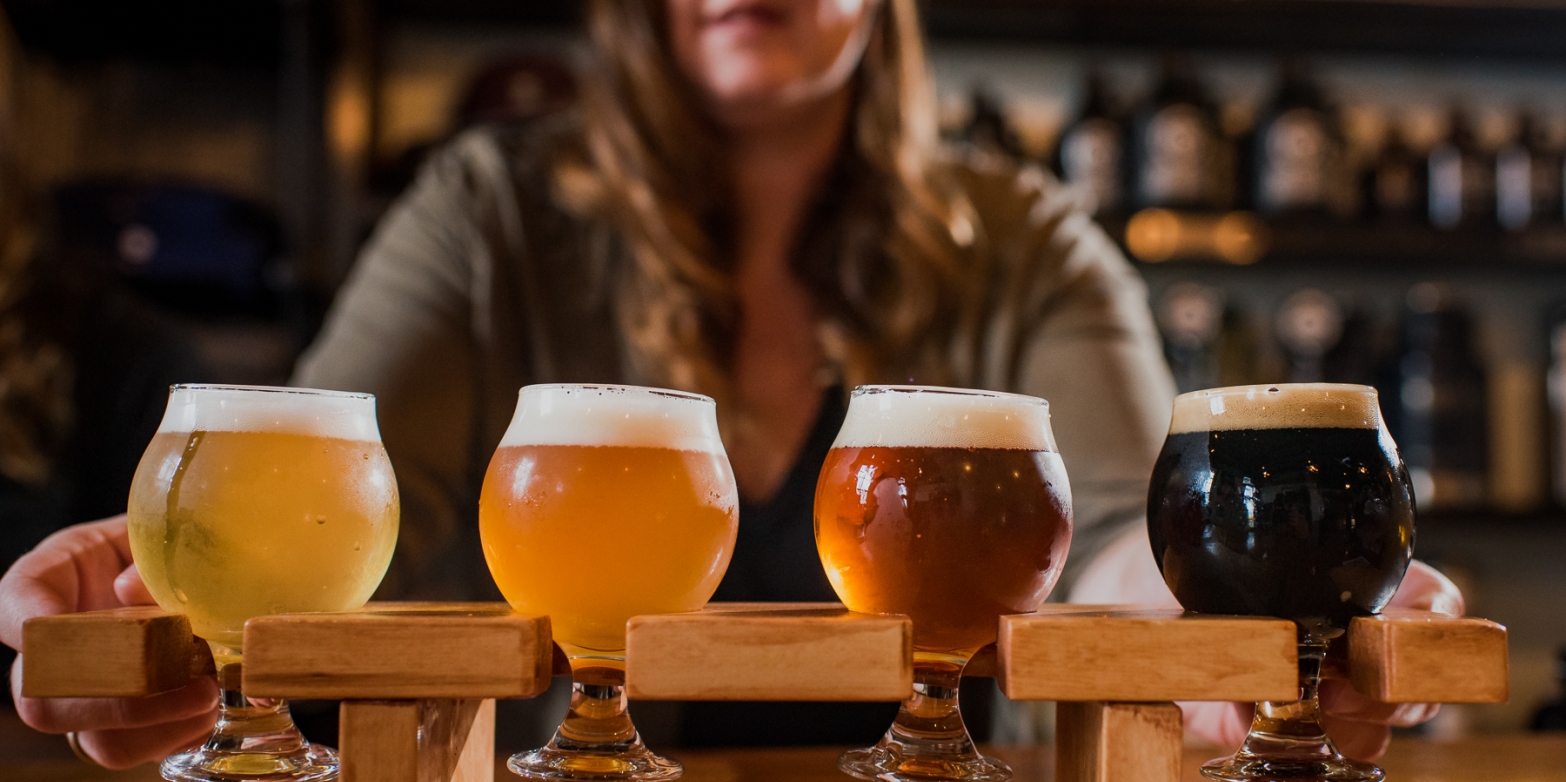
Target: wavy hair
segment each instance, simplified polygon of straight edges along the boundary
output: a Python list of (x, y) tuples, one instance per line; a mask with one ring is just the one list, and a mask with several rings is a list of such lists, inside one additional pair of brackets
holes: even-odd
[[(739, 315), (731, 277), (732, 251), (723, 245), (727, 178), (718, 175), (719, 132), (678, 70), (669, 47), (665, 6), (661, 0), (593, 0), (587, 14), (599, 72), (586, 85), (580, 148), (561, 157), (554, 174), (556, 196), (568, 211), (609, 224), (621, 249), (605, 270), (634, 365), (652, 381), (725, 399), (731, 394), (732, 341)], [(847, 385), (913, 376), (927, 382), (960, 382), (965, 368), (953, 366), (957, 341), (975, 338), (979, 237), (972, 207), (938, 162), (933, 90), (928, 79), (915, 0), (872, 0), (874, 17), (862, 60), (851, 80), (852, 101), (844, 143), (829, 189), (841, 200), (812, 235), (824, 236), (796, 253), (795, 272), (814, 296), (822, 351)]]

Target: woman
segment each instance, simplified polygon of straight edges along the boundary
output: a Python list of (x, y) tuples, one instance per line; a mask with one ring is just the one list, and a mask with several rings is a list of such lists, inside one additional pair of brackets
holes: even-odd
[[(809, 514), (815, 476), (843, 414), (843, 389), (862, 382), (917, 382), (1014, 390), (1050, 399), (1058, 442), (1070, 465), (1077, 526), (1070, 566), (1077, 571), (1139, 520), (1151, 465), (1164, 436), (1173, 394), (1139, 280), (1104, 234), (1046, 176), (938, 149), (913, 0), (602, 0), (590, 6), (590, 27), (602, 61), (581, 115), (530, 128), (471, 132), (433, 161), (374, 236), (319, 341), (298, 368), (300, 385), (374, 392), (403, 493), (403, 533), (383, 597), (467, 598), (491, 596), (473, 517), (483, 471), (511, 416), (518, 386), (543, 382), (629, 382), (697, 390), (717, 398), (742, 499), (740, 541), (718, 599), (833, 599), (816, 559)], [(153, 758), (103, 732), (80, 734), (89, 753), (106, 764)], [(1098, 569), (1127, 575), (1127, 599), (1151, 558), (1145, 545)], [(23, 711), (57, 730), (72, 724), (33, 701)], [(14, 643), (18, 621), (0, 616), (0, 639)], [(723, 727), (715, 718), (692, 729), (703, 736)], [(1385, 727), (1356, 728), (1380, 743)], [(170, 706), (170, 725), (191, 715)], [(1218, 724), (1244, 723), (1231, 711)]]

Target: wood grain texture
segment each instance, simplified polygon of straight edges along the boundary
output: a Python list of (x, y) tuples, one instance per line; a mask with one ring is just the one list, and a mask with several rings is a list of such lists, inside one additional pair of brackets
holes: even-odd
[(345, 699), (530, 698), (546, 690), (552, 675), (553, 652), (548, 619), (512, 613), (504, 604), (474, 603), (374, 603), (359, 612), (275, 615), (250, 619), (245, 628), (244, 688), (247, 694), (263, 697)]
[(168, 691), (184, 686), (195, 675), (211, 673), (214, 665), (207, 644), (193, 637), (188, 618), (153, 607), (132, 607), (28, 619), (23, 626), (23, 694), (32, 697), (136, 697)]
[(345, 701), (341, 704), (339, 738), (342, 782), (494, 782), (495, 703), (493, 699), (437, 699), (412, 701)]
[(1365, 695), (1388, 703), (1505, 703), (1509, 696), (1508, 644), (1506, 628), (1488, 620), (1468, 617), (1458, 618), (1421, 611), (1389, 609), (1380, 615), (1353, 619), (1348, 630), (1349, 672), (1355, 688)]
[(1182, 700), (1256, 701), (1289, 699), (1297, 694), (1297, 654), (1295, 625), (1290, 621), (1265, 618), (1194, 615), (1174, 610), (1116, 606), (1051, 605), (1034, 614), (1001, 617), (998, 647), (999, 686), (1009, 698), (1020, 700), (1155, 702)]
[(1058, 705), (1056, 779), (1062, 782), (1178, 782), (1183, 741), (1181, 710), (1174, 703), (1114, 703), (1094, 701), (1090, 702), (1063, 702)]
[(627, 624), (627, 692), (631, 698), (698, 700), (843, 701), (900, 701), (912, 695), (911, 622), (904, 616), (855, 614), (836, 604), (717, 604), (695, 613), (637, 616)]

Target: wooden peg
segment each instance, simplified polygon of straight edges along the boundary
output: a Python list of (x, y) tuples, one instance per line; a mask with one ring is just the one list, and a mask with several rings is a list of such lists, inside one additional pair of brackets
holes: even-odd
[(1020, 700), (1157, 702), (1181, 700), (1285, 700), (1296, 696), (1298, 683), (1296, 630), (1292, 622), (1276, 619), (1185, 614), (1181, 611), (1123, 606), (1049, 605), (1034, 614), (1001, 617), (998, 647), (1000, 688), (1010, 698)]
[(525, 698), (540, 695), (550, 684), (554, 651), (548, 619), (513, 613), (505, 604), (475, 603), (375, 603), (360, 612), (274, 615), (250, 619), (245, 628), (244, 688), (247, 694), (263, 697), (345, 699), (410, 699)]
[(639, 616), (629, 620), (627, 638), (627, 692), (631, 698), (697, 700), (855, 701), (899, 701), (912, 696), (911, 623), (905, 616), (856, 614), (837, 604), (717, 604), (693, 613)]
[(1505, 703), (1509, 696), (1507, 629), (1492, 621), (1469, 617), (1458, 618), (1422, 611), (1388, 609), (1380, 615), (1352, 619), (1348, 632), (1349, 670), (1354, 687), (1363, 694), (1387, 703)]
[(1125, 703), (1093, 701), (1059, 703), (1057, 709), (1057, 781), (1062, 782), (1179, 782), (1183, 735), (1181, 710), (1173, 703)]
[(340, 707), (339, 752), (342, 782), (493, 782), (494, 764), (495, 703), (494, 699), (436, 700), (344, 701)]
[(31, 618), (23, 624), (23, 694), (29, 697), (139, 697), (184, 687), (193, 677), (213, 673), (214, 667), (208, 644), (193, 637), (188, 618), (147, 606)]

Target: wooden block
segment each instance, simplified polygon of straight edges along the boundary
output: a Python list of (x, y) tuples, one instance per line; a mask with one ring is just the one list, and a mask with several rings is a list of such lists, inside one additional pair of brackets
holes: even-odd
[(1388, 703), (1505, 703), (1509, 696), (1507, 629), (1497, 623), (1477, 618), (1456, 618), (1429, 612), (1389, 608), (1379, 616), (1353, 618), (1348, 631), (1349, 671), (1354, 687), (1365, 695)]
[(1217, 700), (1238, 701), (1285, 700), (1297, 697), (1297, 647), (1295, 625), (1287, 620), (1187, 614), (1177, 610), (1114, 606), (1048, 605), (1038, 613), (1001, 617), (998, 647), (1000, 688), (1010, 698), (1020, 700), (1158, 702), (1180, 700)]
[(1090, 702), (1063, 702), (1058, 705), (1057, 718), (1058, 724), (1056, 782), (1179, 782), (1183, 740), (1181, 710), (1174, 703), (1115, 703), (1094, 701)]
[(208, 644), (193, 637), (187, 617), (168, 613), (156, 607), (130, 607), (28, 619), (23, 626), (23, 694), (30, 697), (138, 697), (180, 688), (196, 676), (212, 673), (214, 667)]
[(495, 703), (493, 699), (437, 699), (412, 701), (344, 701), (340, 707), (339, 746), (342, 782), (494, 782)]
[(844, 701), (901, 701), (912, 695), (911, 622), (905, 616), (856, 614), (837, 604), (772, 604), (716, 603), (699, 612), (632, 617), (627, 626), (627, 692), (631, 698), (697, 700)]
[(550, 684), (554, 651), (547, 618), (516, 614), (503, 604), (475, 603), (375, 603), (358, 612), (277, 615), (253, 618), (245, 625), (243, 678), (245, 693), (259, 697), (346, 699), (523, 698), (540, 695)]

